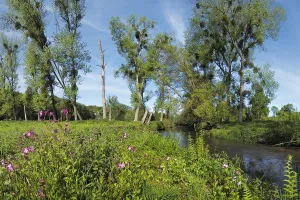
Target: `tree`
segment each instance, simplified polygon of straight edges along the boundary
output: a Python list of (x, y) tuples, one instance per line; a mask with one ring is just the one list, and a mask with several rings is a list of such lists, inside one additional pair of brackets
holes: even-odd
[(273, 117), (276, 117), (279, 111), (279, 110), (276, 106), (272, 106), (271, 109), (271, 110), (273, 113)]
[(18, 57), (19, 45), (18, 41), (14, 40), (8, 40), (8, 38), (3, 35), (1, 37), (1, 42), (3, 46), (5, 53), (2, 60), (0, 70), (1, 82), (3, 83), (0, 83), (1, 89), (1, 93), (3, 104), (1, 105), (0, 114), (8, 116), (13, 116), (14, 120), (17, 120), (17, 110), (16, 108), (17, 104), (19, 95), (17, 95), (18, 83), (18, 77), (17, 70), (19, 66)]
[(101, 63), (100, 65), (101, 69), (102, 85), (102, 103), (103, 115), (103, 119), (106, 119), (106, 107), (105, 90), (105, 66), (106, 66), (104, 58), (104, 50), (103, 52), (101, 41), (99, 36), (98, 40), (98, 44), (101, 58)]
[(151, 66), (147, 63), (147, 49), (150, 39), (149, 32), (154, 28), (155, 22), (147, 19), (144, 17), (137, 18), (135, 15), (130, 15), (125, 23), (121, 22), (120, 17), (113, 17), (110, 21), (110, 28), (112, 39), (115, 43), (117, 45), (118, 53), (126, 59), (126, 63), (121, 66), (117, 72), (117, 74), (122, 74), (124, 78), (126, 78), (129, 84), (131, 91), (131, 99), (134, 106), (136, 110), (135, 114), (134, 121), (138, 121), (139, 111), (143, 105), (144, 101), (148, 99), (144, 95), (146, 85), (149, 80), (150, 74), (153, 70)]
[(52, 55), (53, 57), (52, 62), (54, 74), (61, 88), (63, 89), (66, 96), (71, 102), (73, 106), (75, 119), (77, 122), (77, 115), (81, 120), (81, 117), (77, 109), (78, 88), (81, 78), (80, 72), (86, 73), (90, 72), (90, 66), (87, 64), (91, 59), (89, 51), (85, 50), (87, 44), (80, 42), (81, 36), (79, 30), (81, 25), (81, 21), (85, 14), (85, 0), (71, 0), (67, 1), (61, 0), (55, 0), (54, 5), (61, 19), (64, 26), (54, 37), (54, 45), (51, 49)]
[(161, 33), (155, 36), (154, 43), (150, 45), (148, 57), (149, 63), (151, 67), (155, 68), (153, 75), (152, 73), (152, 78), (155, 82), (157, 86), (157, 92), (158, 96), (156, 104), (156, 108), (159, 108), (161, 111), (160, 121), (162, 121), (164, 112), (167, 111), (166, 101), (172, 98), (170, 97), (175, 95), (180, 96), (182, 95), (178, 91), (176, 86), (182, 81), (178, 80), (179, 76), (180, 78), (179, 72), (180, 74), (179, 67), (179, 57), (178, 59), (179, 54), (176, 46), (172, 42), (173, 40), (171, 36), (165, 33)]
[[(55, 82), (54, 77), (52, 73), (53, 68), (51, 63), (49, 51), (49, 42), (46, 36), (45, 31), (45, 26), (44, 18), (46, 14), (45, 10), (44, 1), (29, 1), (7, 0), (6, 2), (9, 10), (5, 18), (6, 25), (8, 25), (8, 28), (14, 28), (15, 30), (22, 31), (25, 37), (30, 39), (31, 47), (34, 46), (36, 48), (35, 51), (39, 51), (40, 57), (35, 57), (33, 56), (30, 58), (39, 59), (37, 63), (39, 68), (35, 69), (35, 72), (40, 75), (34, 77), (39, 81), (35, 81), (39, 83), (39, 89), (36, 91), (40, 93), (40, 96), (36, 96), (41, 98), (42, 103), (40, 102), (39, 98), (35, 98), (38, 103), (44, 105), (43, 101), (48, 98), (50, 92), (50, 104), (52, 108), (54, 119), (56, 119), (57, 112), (55, 106), (56, 102), (55, 101), (54, 92)], [(30, 69), (26, 71), (33, 71), (33, 69)], [(38, 66), (29, 66), (32, 67), (36, 67)], [(31, 54), (27, 54), (28, 56)]]
[(230, 45), (236, 50), (240, 60), (239, 65), (240, 86), (239, 87), (239, 115), (238, 120), (242, 122), (242, 117), (244, 102), (244, 72), (247, 67), (253, 67), (253, 65), (250, 54), (256, 47), (261, 46), (266, 39), (271, 38), (275, 39), (277, 35), (281, 23), (284, 19), (285, 13), (282, 7), (275, 5), (274, 0), (255, 0), (251, 1), (245, 0), (232, 0), (228, 1), (218, 0), (206, 0), (202, 1), (198, 0), (196, 4), (197, 8), (203, 8), (209, 11), (209, 18), (211, 22), (216, 24), (220, 30), (224, 31), (230, 40)]

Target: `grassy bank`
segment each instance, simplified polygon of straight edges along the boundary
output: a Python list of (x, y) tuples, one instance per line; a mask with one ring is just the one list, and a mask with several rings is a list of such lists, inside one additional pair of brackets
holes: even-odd
[[(293, 182), (286, 185), (287, 191), (283, 193), (267, 184), (256, 180), (250, 183), (240, 167), (239, 161), (229, 160), (226, 155), (210, 155), (200, 136), (195, 143), (190, 142), (189, 148), (183, 148), (179, 146), (177, 141), (169, 138), (164, 138), (154, 131), (155, 127), (143, 126), (138, 123), (116, 122), (82, 121), (84, 122), (55, 123), (51, 122), (1, 122), (0, 130), (1, 150), (0, 158), (1, 162), (0, 173), (0, 178), (3, 184), (0, 184), (0, 199), (133, 199), (262, 199), (285, 199), (284, 195), (292, 197), (296, 195), (297, 188)], [(289, 169), (290, 174), (289, 180), (294, 180), (293, 171)]]
[(280, 121), (271, 120), (267, 121), (260, 121), (252, 122), (236, 123), (222, 124), (217, 127), (213, 129), (209, 132), (212, 136), (220, 138), (251, 142), (269, 144), (267, 145), (283, 144), (290, 145), (299, 146), (299, 127), (298, 123), (291, 121)]

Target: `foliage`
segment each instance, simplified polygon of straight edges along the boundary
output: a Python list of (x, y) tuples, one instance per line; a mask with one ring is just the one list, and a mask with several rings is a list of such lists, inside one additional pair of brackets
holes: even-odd
[[(5, 145), (0, 147), (0, 157), (3, 161), (0, 168), (0, 176), (4, 183), (0, 185), (2, 199), (12, 198), (17, 199), (25, 198), (84, 199), (121, 199), (125, 198), (142, 199), (167, 199), (171, 198), (180, 199), (238, 199), (243, 197), (244, 185), (248, 184), (246, 179), (238, 163), (231, 161), (226, 157), (219, 155), (210, 155), (201, 137), (197, 138), (194, 144), (191, 139), (188, 149), (181, 148), (176, 141), (170, 138), (164, 138), (139, 123), (123, 123), (115, 121), (109, 122), (84, 121), (80, 122), (64, 123), (47, 122), (41, 123), (1, 122), (1, 138)], [(255, 190), (249, 185), (250, 192), (258, 196), (262, 194), (263, 190)], [(266, 196), (270, 200), (273, 196)]]
[(298, 189), (297, 176), (297, 172), (293, 171), (292, 166), (291, 168), (292, 156), (289, 155), (287, 159), (286, 165), (285, 169), (286, 167), (285, 173), (286, 171), (285, 178), (284, 190), (285, 192), (284, 197), (287, 199), (297, 199), (298, 196), (299, 198)]

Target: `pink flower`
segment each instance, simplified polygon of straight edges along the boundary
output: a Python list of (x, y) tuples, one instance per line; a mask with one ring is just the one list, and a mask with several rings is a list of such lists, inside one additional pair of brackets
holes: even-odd
[(123, 161), (121, 164), (120, 162), (117, 166), (117, 167), (122, 169), (125, 168), (125, 163)]
[(228, 168), (228, 164), (224, 164), (223, 163), (222, 168)]
[(29, 149), (27, 148), (23, 148), (22, 151), (22, 155), (28, 154), (29, 153)]
[(14, 170), (14, 168), (12, 164), (10, 164), (12, 163), (8, 164), (7, 169), (11, 172), (15, 171)]
[(41, 109), (39, 112), (39, 116), (42, 117), (43, 115), (43, 111)]
[(5, 166), (5, 161), (3, 160), (1, 160), (1, 164), (4, 169)]
[(237, 186), (240, 186), (241, 185), (241, 181), (240, 180), (237, 184)]
[(68, 109), (64, 109), (63, 112), (65, 115), (68, 115), (69, 112)]
[(50, 111), (49, 113), (49, 117), (52, 117), (53, 116), (53, 112)]
[(24, 136), (31, 137), (34, 135), (34, 132), (30, 131)]
[(68, 127), (70, 125), (67, 123), (65, 123), (65, 126)]
[(35, 147), (32, 146), (28, 147), (29, 152), (34, 152), (34, 148)]
[(172, 158), (168, 156), (167, 159), (168, 161)]
[(43, 194), (43, 190), (41, 186), (38, 190), (37, 196), (41, 198), (45, 198), (46, 197), (44, 193)]

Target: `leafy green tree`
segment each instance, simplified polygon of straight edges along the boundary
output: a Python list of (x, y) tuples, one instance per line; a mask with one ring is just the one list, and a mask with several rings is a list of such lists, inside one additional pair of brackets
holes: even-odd
[(269, 109), (268, 106), (271, 101), (270, 100), (265, 94), (262, 88), (257, 88), (255, 94), (251, 97), (250, 102), (251, 106), (252, 106), (251, 110), (253, 115), (253, 118), (259, 120), (260, 120), (262, 116), (267, 117), (269, 113)]
[(1, 37), (1, 43), (2, 43), (5, 54), (4, 54), (0, 70), (1, 81), (3, 83), (0, 83), (1, 88), (0, 95), (2, 98), (3, 103), (2, 103), (0, 111), (0, 114), (5, 115), (8, 117), (13, 117), (16, 121), (17, 119), (17, 104), (19, 101), (17, 93), (18, 87), (18, 77), (17, 70), (19, 66), (18, 55), (19, 49), (19, 45), (18, 41), (14, 40), (8, 40), (8, 38), (3, 35)]
[(60, 30), (55, 36), (54, 43), (53, 47), (51, 49), (52, 57), (53, 57), (52, 61), (54, 67), (53, 71), (57, 81), (58, 81), (60, 87), (63, 89), (66, 96), (71, 102), (73, 106), (74, 112), (75, 121), (77, 121), (77, 115), (81, 120), (81, 116), (77, 110), (78, 86), (81, 79), (80, 72), (86, 73), (90, 72), (90, 67), (88, 63), (91, 59), (89, 50), (85, 50), (87, 44), (80, 42), (81, 36), (79, 30), (83, 18), (85, 14), (85, 0), (55, 0), (54, 3), (55, 10), (57, 11), (64, 26)]
[(220, 31), (224, 31), (231, 41), (230, 45), (236, 50), (240, 60), (239, 65), (240, 84), (239, 89), (239, 115), (238, 120), (242, 122), (242, 117), (244, 102), (244, 75), (246, 67), (253, 67), (251, 57), (251, 53), (257, 46), (261, 46), (266, 38), (276, 38), (281, 23), (284, 19), (285, 15), (283, 8), (275, 4), (273, 0), (255, 0), (251, 1), (243, 0), (232, 0), (228, 1), (218, 0), (206, 0), (202, 1), (198, 0), (196, 4), (198, 8), (203, 8), (209, 11), (210, 19), (218, 26)]
[[(8, 12), (5, 16), (5, 25), (9, 28), (14, 28), (14, 29), (22, 32), (26, 38), (30, 39), (28, 43), (31, 43), (30, 48), (27, 50), (32, 52), (34, 48), (35, 54), (31, 56), (31, 53), (25, 54), (31, 58), (26, 58), (27, 62), (31, 62), (31, 65), (26, 67), (31, 68), (26, 71), (35, 71), (35, 82), (38, 83), (39, 87), (35, 88), (39, 95), (35, 96), (34, 99), (36, 110), (37, 110), (39, 106), (44, 107), (46, 99), (50, 102), (51, 108), (53, 112), (54, 119), (56, 119), (57, 112), (55, 106), (56, 103), (54, 93), (55, 82), (53, 74), (53, 69), (50, 58), (49, 47), (49, 42), (47, 38), (45, 33), (45, 29), (46, 25), (44, 19), (46, 15), (45, 8), (43, 0), (39, 1), (31, 1), (5, 0), (8, 7)], [(32, 63), (39, 64), (37, 65), (32, 65)], [(30, 60), (32, 59), (36, 59), (38, 61)], [(33, 74), (29, 74), (30, 77)], [(50, 92), (50, 98), (48, 98)]]
[(173, 101), (174, 99), (170, 97), (176, 95), (181, 96), (177, 89), (178, 83), (182, 82), (178, 79), (180, 76), (179, 66), (178, 64), (179, 60), (178, 56), (179, 56), (177, 47), (172, 43), (173, 40), (171, 36), (165, 33), (159, 33), (155, 38), (152, 45), (150, 45), (148, 57), (149, 62), (152, 67), (155, 68), (153, 75), (152, 73), (152, 78), (155, 82), (157, 86), (157, 92), (158, 96), (156, 104), (156, 108), (159, 108), (161, 111), (160, 121), (162, 121), (164, 112), (167, 111), (167, 100), (171, 98)]
[(137, 18), (135, 15), (130, 15), (125, 23), (122, 22), (119, 17), (113, 17), (110, 22), (110, 28), (112, 39), (115, 43), (117, 45), (118, 53), (126, 59), (126, 63), (121, 66), (117, 72), (117, 74), (121, 74), (128, 81), (132, 96), (131, 97), (132, 102), (136, 110), (135, 114), (134, 121), (137, 121), (139, 116), (139, 111), (147, 99), (144, 95), (147, 82), (149, 81), (151, 73), (153, 70), (152, 66), (149, 65), (147, 61), (148, 44), (150, 43), (150, 38), (149, 34), (154, 27), (155, 23), (154, 21), (149, 20), (144, 17)]
[(279, 111), (278, 107), (274, 106), (271, 107), (272, 114), (273, 112), (273, 117), (276, 117)]

